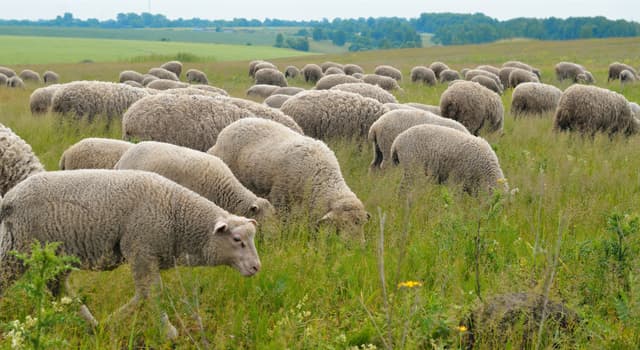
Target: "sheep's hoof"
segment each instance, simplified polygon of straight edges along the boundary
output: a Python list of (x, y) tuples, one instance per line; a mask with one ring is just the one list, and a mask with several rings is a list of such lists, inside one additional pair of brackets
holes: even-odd
[(97, 321), (89, 310), (87, 306), (83, 304), (84, 305), (81, 305), (79, 313), (82, 318), (93, 328), (99, 327), (98, 326), (98, 321)]
[(178, 336), (178, 332), (176, 328), (171, 323), (168, 318), (168, 316), (165, 312), (162, 317), (162, 324), (164, 325), (167, 338), (170, 340), (175, 340)]

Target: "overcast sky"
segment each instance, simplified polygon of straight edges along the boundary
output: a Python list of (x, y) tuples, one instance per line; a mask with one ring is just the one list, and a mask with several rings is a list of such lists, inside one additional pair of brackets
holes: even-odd
[(518, 17), (531, 17), (544, 18), (553, 16), (563, 18), (574, 16), (604, 16), (611, 19), (622, 19), (640, 21), (640, 0), (529, 0), (525, 1), (511, 0), (377, 0), (322, 0), (308, 1), (286, 0), (226, 0), (220, 1), (208, 0), (10, 0), (2, 0), (2, 10), (0, 14), (1, 19), (51, 19), (66, 12), (71, 12), (75, 17), (83, 19), (91, 18), (106, 19), (115, 18), (118, 12), (147, 12), (163, 14), (172, 20), (176, 18), (231, 19), (235, 17), (253, 19), (275, 18), (296, 20), (345, 18), (393, 16), (406, 17), (416, 17), (423, 12), (445, 12), (468, 13), (482, 12), (489, 16), (503, 20)]

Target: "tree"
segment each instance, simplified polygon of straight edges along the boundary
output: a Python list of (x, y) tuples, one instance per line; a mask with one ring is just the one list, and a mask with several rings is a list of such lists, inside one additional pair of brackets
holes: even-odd
[(282, 33), (278, 33), (276, 37), (275, 45), (274, 46), (279, 48), (284, 47), (284, 37)]
[(345, 31), (341, 30), (337, 30), (339, 31), (334, 32), (332, 36), (332, 41), (334, 45), (340, 46), (344, 46), (347, 40)]

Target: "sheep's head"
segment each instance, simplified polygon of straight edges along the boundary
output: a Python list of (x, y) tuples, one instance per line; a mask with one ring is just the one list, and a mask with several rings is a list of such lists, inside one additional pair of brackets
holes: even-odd
[(364, 226), (371, 216), (365, 209), (362, 204), (355, 196), (343, 198), (332, 203), (330, 211), (325, 214), (318, 222), (319, 225), (331, 227), (337, 231), (337, 233), (343, 237), (364, 242)]
[(246, 216), (255, 220), (262, 224), (265, 221), (269, 221), (275, 217), (275, 209), (271, 203), (267, 200), (263, 198), (257, 198), (250, 206), (247, 211)]
[(237, 216), (231, 216), (218, 220), (210, 233), (207, 241), (203, 247), (203, 253), (207, 265), (227, 265), (233, 267), (246, 277), (252, 276), (259, 271), (261, 264), (254, 242), (254, 238), (257, 224), (255, 220)]

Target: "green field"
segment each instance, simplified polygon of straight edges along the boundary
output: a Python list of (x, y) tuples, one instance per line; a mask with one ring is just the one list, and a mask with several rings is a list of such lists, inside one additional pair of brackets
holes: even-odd
[(247, 46), (227, 44), (214, 44), (179, 42), (165, 42), (137, 40), (88, 39), (76, 38), (46, 37), (12, 36), (1, 35), (0, 40), (0, 45), (5, 48), (11, 48), (0, 51), (0, 62), (5, 65), (98, 62), (107, 62), (169, 60), (185, 54), (193, 61), (217, 61), (246, 60), (261, 57), (265, 59), (294, 56), (302, 56), (308, 53), (286, 49), (281, 49), (268, 46)]
[[(514, 119), (509, 112), (511, 90), (504, 93), (505, 120), (504, 133), (484, 135), (494, 149), (514, 195), (474, 198), (451, 186), (422, 181), (406, 195), (398, 195), (399, 171), (393, 169), (381, 174), (368, 173), (372, 147), (364, 140), (332, 140), (327, 143), (335, 152), (347, 183), (363, 202), (373, 217), (365, 227), (367, 243), (361, 246), (321, 232), (310, 232), (304, 223), (294, 221), (261, 233), (256, 240), (263, 267), (255, 277), (244, 278), (230, 268), (178, 268), (163, 272), (164, 291), (139, 312), (119, 322), (106, 322), (91, 334), (82, 323), (67, 322), (43, 331), (43, 338), (65, 340), (64, 349), (179, 348), (258, 349), (382, 349), (386, 347), (414, 349), (459, 349), (464, 332), (458, 323), (472, 309), (494, 294), (514, 292), (547, 292), (552, 300), (564, 302), (583, 319), (571, 336), (547, 331), (537, 347), (537, 333), (525, 349), (562, 349), (637, 349), (640, 339), (640, 136), (587, 138), (552, 131), (552, 116)], [(279, 67), (331, 61), (361, 64), (368, 73), (381, 63), (400, 67), (405, 77), (396, 96), (400, 102), (438, 103), (446, 85), (428, 87), (411, 83), (408, 78), (411, 67), (441, 60), (457, 70), (482, 64), (498, 65), (507, 60), (522, 60), (541, 69), (543, 82), (566, 88), (569, 84), (556, 82), (552, 70), (557, 61), (574, 61), (587, 67), (597, 78), (597, 85), (622, 93), (631, 101), (640, 102), (640, 84), (621, 87), (620, 82), (607, 82), (607, 65), (616, 60), (639, 67), (640, 42), (638, 38), (563, 42), (509, 41), (486, 45), (439, 47), (271, 59)], [(120, 121), (108, 125), (100, 120), (93, 124), (55, 115), (31, 116), (28, 104), (30, 94), (38, 86), (30, 85), (24, 90), (0, 89), (0, 122), (27, 140), (48, 170), (55, 170), (63, 150), (85, 137), (121, 137)], [(102, 322), (133, 295), (133, 282), (127, 265), (110, 272), (79, 271), (71, 274), (71, 286)], [(163, 61), (74, 64), (8, 64), (2, 57), (0, 62), (15, 69), (56, 70), (65, 82), (80, 79), (114, 80), (123, 69), (147, 70)], [(255, 50), (240, 61), (187, 62), (184, 67), (205, 70), (212, 84), (224, 88), (233, 96), (242, 97), (252, 82), (246, 73), (249, 58), (270, 58)], [(9, 322), (38, 312), (15, 287), (0, 302), (0, 350), (12, 347), (6, 332)], [(157, 305), (162, 305), (181, 334), (175, 344), (162, 338)], [(506, 343), (496, 338), (484, 339), (478, 349), (519, 349), (521, 339), (515, 331)], [(384, 216), (384, 270), (380, 266), (379, 251), (381, 212)], [(33, 48), (33, 60), (45, 63), (47, 53)], [(401, 281), (420, 281), (422, 286), (407, 288), (397, 286)], [(290, 85), (311, 88), (301, 80), (290, 80)], [(383, 291), (380, 275), (387, 279)], [(76, 63), (85, 57), (65, 60)]]

